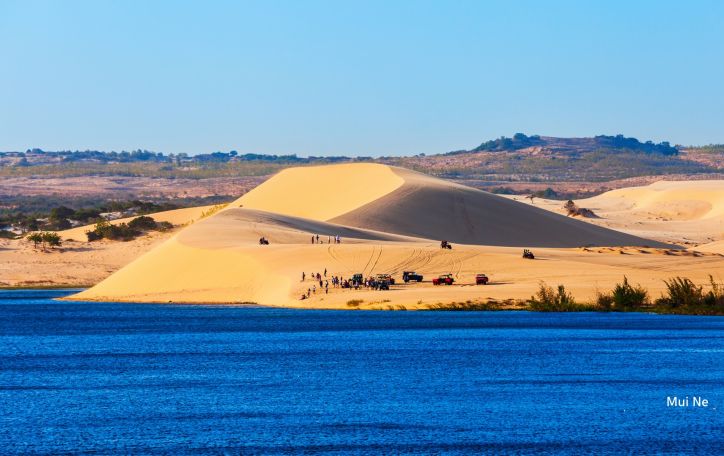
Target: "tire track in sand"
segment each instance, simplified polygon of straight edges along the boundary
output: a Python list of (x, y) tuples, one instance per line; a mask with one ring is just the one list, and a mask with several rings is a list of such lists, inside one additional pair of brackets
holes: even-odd
[[(382, 246), (378, 246), (379, 250), (378, 254), (376, 259), (370, 268), (369, 274), (371, 275), (379, 261), (381, 257), (383, 249), (382, 250)], [(373, 255), (374, 257), (374, 252)]]

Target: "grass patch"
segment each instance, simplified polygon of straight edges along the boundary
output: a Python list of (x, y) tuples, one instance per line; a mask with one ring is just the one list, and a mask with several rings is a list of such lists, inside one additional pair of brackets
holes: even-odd
[(577, 303), (571, 294), (565, 290), (565, 285), (558, 285), (555, 290), (542, 281), (541, 283), (538, 292), (528, 300), (528, 310), (540, 312), (571, 312), (590, 311), (601, 310), (597, 305), (589, 304)]
[(596, 305), (603, 310), (611, 311), (609, 310), (626, 311), (635, 310), (645, 308), (650, 306), (650, 301), (648, 293), (646, 289), (639, 285), (632, 286), (628, 281), (627, 277), (624, 276), (623, 282), (616, 284), (613, 290), (608, 293), (597, 293)]
[(346, 305), (349, 307), (359, 307), (364, 301), (360, 299), (353, 299), (348, 301), (347, 301)]
[(654, 309), (657, 313), (703, 315), (724, 315), (724, 284), (715, 281), (713, 276), (709, 275), (709, 290), (705, 290), (704, 286), (695, 285), (689, 278), (675, 277), (670, 279), (665, 282), (667, 288), (665, 294), (655, 301)]
[(201, 213), (199, 220), (206, 218), (217, 213), (226, 207), (230, 203), (225, 203), (227, 204), (217, 204), (206, 210)]

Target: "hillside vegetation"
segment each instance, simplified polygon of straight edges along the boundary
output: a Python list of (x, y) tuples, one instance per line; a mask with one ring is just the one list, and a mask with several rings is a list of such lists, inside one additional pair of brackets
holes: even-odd
[[(565, 183), (602, 183), (585, 189), (575, 188), (579, 195), (611, 189), (617, 186), (603, 184), (612, 181), (645, 177), (675, 176), (679, 179), (695, 176), (699, 178), (720, 178), (724, 170), (724, 145), (695, 147), (672, 146), (667, 142), (642, 141), (621, 135), (583, 138), (561, 138), (517, 133), (510, 138), (504, 137), (487, 141), (471, 149), (426, 156), (422, 154), (404, 157), (300, 157), (293, 155), (240, 154), (235, 151), (195, 155), (158, 153), (144, 150), (115, 152), (91, 151), (66, 151), (48, 152), (33, 148), (24, 152), (0, 152), (0, 177), (24, 179), (95, 176), (118, 176), (134, 178), (181, 179), (203, 180), (218, 178), (263, 178), (291, 166), (317, 165), (335, 163), (370, 162), (401, 166), (439, 177), (462, 181), (466, 184), (481, 188), (520, 193), (552, 187), (557, 190), (571, 188)], [(0, 186), (0, 194), (10, 194)]]

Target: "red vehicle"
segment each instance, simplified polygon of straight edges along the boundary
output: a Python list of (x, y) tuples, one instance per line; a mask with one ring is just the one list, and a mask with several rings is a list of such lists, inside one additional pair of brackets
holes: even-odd
[(437, 278), (434, 278), (432, 281), (433, 285), (452, 285), (455, 281), (452, 274), (444, 274), (446, 275), (441, 275)]
[(486, 274), (477, 274), (476, 277), (476, 285), (484, 285), (488, 284), (489, 280)]

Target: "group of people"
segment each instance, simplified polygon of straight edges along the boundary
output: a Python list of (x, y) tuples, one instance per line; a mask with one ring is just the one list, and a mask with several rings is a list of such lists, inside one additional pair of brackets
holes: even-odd
[[(318, 272), (310, 274), (311, 279), (319, 283), (319, 288), (320, 294), (323, 289), (325, 294), (328, 294), (329, 290), (329, 279), (327, 279), (327, 270), (325, 267), (323, 274)], [(307, 292), (302, 294), (301, 298), (302, 300), (310, 298), (312, 294), (316, 294), (317, 290), (317, 286), (315, 282), (315, 284), (308, 288)], [(306, 276), (305, 272), (302, 272), (302, 282), (306, 281)], [(332, 277), (333, 288), (336, 278), (337, 277)]]
[(303, 271), (301, 275), (301, 281), (305, 282), (308, 277), (316, 283), (303, 292), (300, 299), (304, 300), (308, 299), (319, 291), (320, 293), (329, 294), (330, 283), (332, 288), (351, 289), (357, 290), (361, 288), (379, 289), (382, 283), (376, 279), (372, 277), (364, 279), (358, 274), (351, 278), (344, 278), (340, 276), (329, 276), (326, 267), (322, 273), (316, 272), (308, 275)]
[[(341, 239), (339, 235), (335, 235), (333, 239), (331, 236), (328, 236), (328, 242), (326, 243), (331, 244), (333, 241), (336, 245), (341, 243)], [(317, 234), (311, 237), (311, 243), (314, 244), (324, 244), (323, 240), (320, 241), (320, 236)]]
[[(333, 242), (336, 244), (341, 244), (341, 239), (339, 235), (335, 235), (334, 238), (328, 235), (328, 239), (327, 243), (330, 244)], [(311, 237), (312, 244), (324, 244), (324, 240), (320, 240), (320, 236), (317, 234)], [(259, 245), (269, 245), (269, 240), (265, 237), (260, 237), (259, 240)]]

